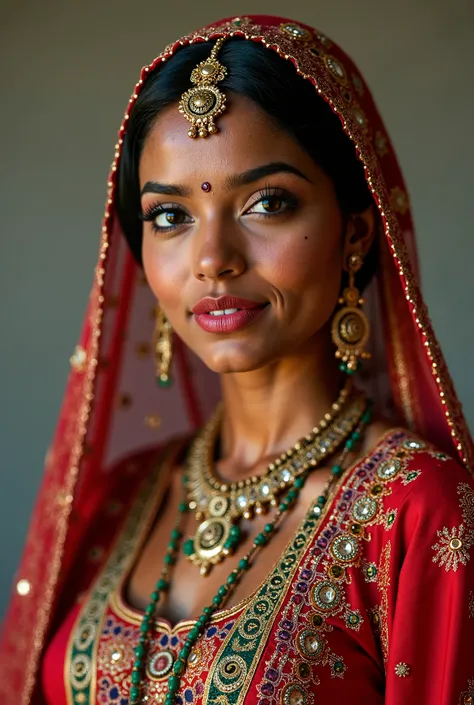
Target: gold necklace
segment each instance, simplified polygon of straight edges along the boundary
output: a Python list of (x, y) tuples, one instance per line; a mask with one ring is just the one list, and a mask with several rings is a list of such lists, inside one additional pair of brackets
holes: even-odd
[(351, 395), (346, 391), (341, 402), (341, 395), (332, 408), (331, 421), (324, 420), (307, 436), (303, 438), (269, 465), (262, 476), (249, 478), (249, 480), (233, 483), (217, 483), (212, 474), (213, 451), (220, 426), (222, 411), (218, 410), (193, 441), (187, 455), (188, 497), (189, 508), (195, 512), (195, 517), (200, 523), (194, 537), (186, 542), (185, 551), (188, 559), (200, 568), (201, 575), (207, 575), (212, 567), (234, 551), (241, 539), (240, 521), (242, 517), (250, 519), (254, 512), (260, 514), (266, 511), (269, 506), (277, 506), (279, 494), (292, 488), (296, 479), (309, 469), (313, 469), (334, 453), (358, 425), (366, 407), (366, 397), (361, 393)]
[[(213, 471), (214, 467), (213, 456), (215, 445), (220, 429), (223, 408), (219, 406), (205, 429), (209, 434), (207, 447), (208, 453), (203, 465), (198, 466), (208, 487), (222, 494), (233, 493), (244, 488), (259, 484), (263, 478), (277, 466), (285, 462), (302, 448), (315, 440), (334, 420), (344, 407), (353, 387), (353, 380), (348, 378), (337, 399), (332, 405), (330, 411), (326, 413), (317, 426), (313, 427), (312, 431), (270, 464), (262, 476), (253, 476), (242, 481), (227, 483), (215, 477)], [(257, 501), (255, 508), (257, 514), (263, 513)], [(194, 514), (199, 521), (202, 517), (198, 508)], [(243, 512), (244, 518), (251, 518), (251, 514)]]

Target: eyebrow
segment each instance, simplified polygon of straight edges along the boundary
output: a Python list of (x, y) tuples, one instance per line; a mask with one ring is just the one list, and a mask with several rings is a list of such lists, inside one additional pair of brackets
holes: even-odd
[(250, 184), (262, 178), (279, 173), (291, 173), (311, 183), (310, 179), (305, 174), (295, 167), (285, 162), (273, 162), (246, 171), (240, 174), (229, 176), (225, 182), (225, 187), (228, 189), (236, 188)]
[[(238, 174), (227, 177), (224, 184), (225, 188), (229, 190), (251, 184), (256, 181), (262, 178), (279, 173), (291, 173), (311, 183), (310, 179), (302, 172), (294, 166), (284, 162), (273, 162), (268, 164), (259, 166)], [(161, 194), (170, 196), (187, 197), (191, 195), (191, 189), (180, 185), (165, 184), (154, 181), (148, 181), (141, 190), (140, 196), (149, 193)]]
[(148, 181), (141, 190), (140, 197), (147, 193), (153, 193), (171, 196), (186, 197), (190, 195), (191, 191), (186, 187), (178, 185), (166, 184), (153, 181)]

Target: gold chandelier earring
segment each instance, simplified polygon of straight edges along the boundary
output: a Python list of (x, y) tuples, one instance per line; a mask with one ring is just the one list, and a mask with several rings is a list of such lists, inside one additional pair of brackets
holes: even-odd
[(172, 335), (173, 333), (171, 325), (161, 307), (157, 306), (156, 313), (156, 318), (153, 341), (157, 386), (162, 387), (167, 387), (171, 385), (172, 381), (170, 370), (172, 359)]
[(371, 354), (364, 350), (370, 334), (370, 327), (368, 319), (360, 307), (366, 302), (360, 297), (360, 293), (355, 284), (355, 275), (361, 268), (363, 264), (363, 258), (361, 254), (355, 253), (348, 257), (347, 268), (349, 275), (349, 285), (343, 291), (339, 302), (342, 306), (334, 316), (331, 333), (333, 342), (336, 347), (336, 357), (341, 360), (340, 370), (352, 376), (360, 367), (361, 360), (370, 358)]

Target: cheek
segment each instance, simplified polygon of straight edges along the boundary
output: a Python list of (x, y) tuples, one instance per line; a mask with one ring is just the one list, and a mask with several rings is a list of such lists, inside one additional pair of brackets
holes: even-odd
[(171, 246), (171, 242), (159, 242), (157, 237), (151, 233), (143, 233), (142, 258), (144, 270), (149, 286), (166, 311), (170, 311), (177, 307), (182, 299), (182, 288), (183, 280), (182, 261), (180, 267), (180, 257), (175, 255), (175, 248)]
[(269, 248), (266, 259), (272, 272), (268, 272), (268, 278), (275, 288), (280, 291), (285, 300), (286, 307), (292, 315), (296, 315), (297, 309), (310, 310), (319, 318), (330, 315), (336, 303), (339, 294), (342, 265), (342, 221), (337, 211), (322, 218), (309, 218), (290, 231), (287, 237), (273, 243), (273, 247)]

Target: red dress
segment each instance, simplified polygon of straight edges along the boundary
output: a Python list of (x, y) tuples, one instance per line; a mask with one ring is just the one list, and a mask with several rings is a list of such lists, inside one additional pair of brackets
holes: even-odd
[[(191, 653), (177, 703), (193, 703), (313, 705), (323, 702), (379, 705), (465, 705), (474, 698), (474, 562), (470, 551), (474, 546), (474, 485), (454, 461), (404, 432), (394, 431), (384, 438), (370, 456), (361, 461), (343, 477), (322, 519), (318, 523), (311, 508), (267, 579), (251, 597), (229, 609), (219, 610)], [(135, 646), (138, 640), (142, 614), (125, 603), (123, 586), (161, 501), (163, 491), (150, 492), (147, 483), (135, 502), (96, 581), (54, 637), (46, 653), (43, 669), (44, 689), (48, 705), (81, 704), (128, 705)], [(194, 622), (180, 622), (174, 627), (164, 620), (157, 620), (147, 668), (147, 703), (162, 703), (171, 667)]]

